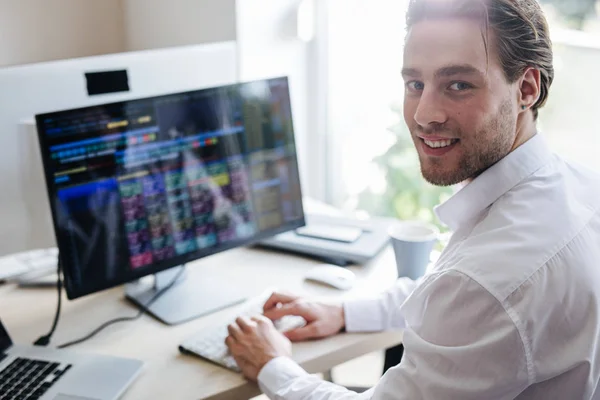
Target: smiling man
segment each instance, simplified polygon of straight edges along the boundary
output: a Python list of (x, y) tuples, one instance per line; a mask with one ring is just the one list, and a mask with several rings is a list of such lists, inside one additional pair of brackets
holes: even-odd
[[(403, 73), (405, 84), (404, 116), (417, 149), (424, 178), (435, 185), (465, 185), (451, 199), (437, 208), (438, 217), (455, 232), (433, 270), (417, 282), (404, 278), (378, 297), (329, 305), (275, 293), (265, 305), (265, 316), (238, 319), (230, 328), (226, 342), (247, 378), (257, 381), (271, 399), (374, 399), (457, 399), (600, 399), (600, 350), (600, 176), (553, 155), (536, 128), (538, 109), (545, 104), (553, 78), (552, 53), (546, 21), (536, 0), (412, 0), (409, 9)], [(290, 359), (290, 341), (320, 338), (338, 333), (344, 328), (348, 331), (373, 331), (403, 327), (405, 352), (401, 364), (387, 371), (377, 386), (362, 395), (309, 375)], [(275, 330), (271, 321), (291, 314), (304, 316), (308, 325), (282, 335)]]

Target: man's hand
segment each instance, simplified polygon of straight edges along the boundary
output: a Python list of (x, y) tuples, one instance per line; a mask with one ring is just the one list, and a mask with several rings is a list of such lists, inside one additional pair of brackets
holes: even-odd
[(306, 326), (285, 332), (284, 335), (292, 341), (299, 341), (303, 340), (321, 338), (333, 335), (341, 331), (345, 325), (345, 320), (343, 308), (341, 304), (329, 304), (307, 301), (298, 297), (277, 293), (273, 293), (264, 306), (264, 315), (274, 321), (288, 315), (302, 316), (307, 322)]
[(291, 356), (291, 342), (276, 330), (271, 320), (261, 315), (252, 318), (240, 317), (236, 319), (235, 323), (228, 326), (229, 335), (226, 339), (225, 342), (245, 377), (255, 382), (261, 370), (270, 360), (280, 356)]

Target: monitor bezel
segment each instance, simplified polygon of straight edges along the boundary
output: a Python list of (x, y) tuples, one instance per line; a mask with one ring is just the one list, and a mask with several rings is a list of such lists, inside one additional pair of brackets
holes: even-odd
[[(239, 247), (250, 246), (269, 237), (304, 226), (306, 222), (302, 197), (301, 174), (298, 163), (298, 156), (293, 114), (293, 109), (291, 109), (292, 120), (291, 127), (291, 136), (294, 142), (295, 154), (294, 163), (299, 179), (298, 183), (301, 203), (301, 217), (278, 227), (261, 232), (249, 238), (234, 241), (211, 248), (198, 250), (192, 253), (177, 256), (167, 261), (164, 261), (138, 271), (131, 269), (126, 277), (95, 285), (87, 284), (83, 287), (79, 285), (74, 285), (71, 278), (75, 268), (69, 261), (65, 262), (60, 256), (62, 266), (64, 285), (66, 290), (67, 298), (71, 300), (111, 288), (137, 280), (146, 276), (151, 275)], [(151, 100), (193, 93), (200, 91), (234, 87), (255, 82), (268, 82), (284, 79), (288, 89), (288, 100), (291, 106), (291, 90), (288, 77), (282, 76), (265, 79), (247, 81), (226, 85), (208, 87), (180, 92), (176, 92), (155, 96), (151, 96), (89, 106), (43, 113), (35, 116), (37, 133), (44, 171), (44, 175), (52, 217), (53, 228), (59, 253), (68, 246), (63, 242), (64, 238), (59, 233), (58, 218), (55, 203), (58, 193), (52, 174), (50, 156), (44, 128), (42, 122), (44, 118), (101, 107), (111, 107), (137, 101)]]
[(13, 343), (10, 336), (8, 332), (0, 320), (0, 355), (4, 354), (4, 353), (12, 347)]

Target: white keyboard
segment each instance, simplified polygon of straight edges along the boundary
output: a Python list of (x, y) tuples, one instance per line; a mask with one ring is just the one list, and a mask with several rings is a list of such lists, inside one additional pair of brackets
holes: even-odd
[[(227, 327), (233, 320), (220, 326), (201, 332), (186, 340), (179, 346), (179, 350), (183, 353), (192, 354), (208, 360), (234, 371), (240, 372), (240, 369), (225, 344), (225, 340), (228, 335)], [(249, 317), (258, 315), (263, 313), (263, 307), (265, 302), (273, 291), (269, 290), (261, 295), (246, 301), (239, 316), (245, 316)], [(284, 332), (305, 325), (306, 321), (302, 317), (292, 316), (287, 316), (273, 323), (280, 332)]]
[(0, 257), (0, 280), (10, 280), (27, 275), (38, 276), (55, 272), (57, 268), (58, 248), (49, 248), (47, 249), (40, 249), (32, 250)]

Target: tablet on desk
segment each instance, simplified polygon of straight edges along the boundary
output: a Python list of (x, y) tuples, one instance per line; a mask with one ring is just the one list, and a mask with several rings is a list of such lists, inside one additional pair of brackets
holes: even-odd
[(362, 219), (343, 217), (335, 217), (317, 214), (306, 214), (306, 226), (261, 240), (257, 245), (261, 247), (301, 254), (316, 258), (327, 263), (344, 266), (353, 263), (362, 265), (373, 259), (389, 242), (388, 230), (395, 219), (383, 218), (376, 218)]
[(362, 229), (354, 227), (319, 224), (313, 224), (298, 228), (295, 231), (297, 235), (347, 243), (352, 243), (359, 239), (363, 232)]

